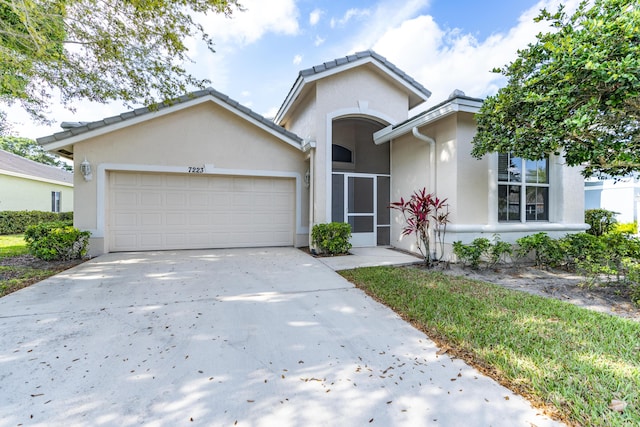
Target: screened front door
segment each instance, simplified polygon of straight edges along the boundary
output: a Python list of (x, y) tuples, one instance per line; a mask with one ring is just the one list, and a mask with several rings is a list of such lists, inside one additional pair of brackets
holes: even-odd
[(351, 225), (352, 235), (352, 245), (356, 247), (363, 246), (376, 246), (376, 235), (375, 231), (376, 219), (376, 182), (375, 177), (363, 176), (346, 175), (345, 183), (347, 187), (344, 192), (346, 197), (345, 204), (346, 210), (345, 214), (347, 222)]

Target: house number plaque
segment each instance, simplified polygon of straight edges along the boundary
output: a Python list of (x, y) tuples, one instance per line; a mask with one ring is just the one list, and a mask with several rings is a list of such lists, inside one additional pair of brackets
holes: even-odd
[(189, 166), (188, 169), (188, 173), (190, 173), (201, 174), (205, 172), (205, 166)]

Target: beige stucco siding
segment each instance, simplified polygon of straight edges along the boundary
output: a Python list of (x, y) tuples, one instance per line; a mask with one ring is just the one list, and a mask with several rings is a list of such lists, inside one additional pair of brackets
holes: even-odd
[(317, 82), (318, 112), (323, 113), (335, 112), (345, 109), (361, 109), (379, 112), (392, 118), (394, 123), (406, 119), (408, 112), (408, 96), (393, 84), (376, 69), (372, 66), (363, 66), (330, 76)]
[(315, 90), (310, 90), (296, 106), (295, 115), (291, 116), (289, 121), (282, 124), (286, 129), (291, 131), (306, 140), (316, 141), (317, 137), (317, 128), (316, 124), (318, 119), (317, 114)]
[(241, 117), (212, 102), (206, 102), (77, 143), (74, 148), (75, 168), (86, 157), (94, 169), (94, 180), (85, 183), (81, 176), (75, 177), (76, 193), (75, 217), (77, 227), (93, 231), (96, 236), (91, 244), (98, 246), (104, 244), (105, 213), (108, 188), (108, 173), (113, 170), (172, 173), (188, 173), (188, 167), (205, 167), (204, 174), (272, 176), (294, 178), (297, 186), (296, 193), (299, 219), (297, 223), (299, 237), (295, 240), (306, 242), (308, 222), (301, 207), (308, 203), (308, 192), (301, 183), (307, 166), (302, 151)]
[(385, 125), (406, 119), (408, 112), (408, 99), (406, 94), (372, 67), (362, 66), (329, 76), (316, 82), (316, 102), (315, 106), (317, 147), (315, 155), (314, 188), (313, 222), (317, 224), (331, 221), (330, 208), (331, 168), (330, 153), (332, 141), (331, 128), (332, 121), (339, 118), (352, 116), (372, 118)]
[(50, 212), (52, 209), (52, 192), (56, 191), (61, 193), (61, 212), (68, 212), (73, 211), (73, 202), (74, 192), (73, 187), (69, 185), (65, 185), (8, 175), (0, 174), (0, 211), (12, 211), (33, 210)]
[[(430, 148), (427, 142), (421, 141), (409, 135), (405, 135), (391, 142), (391, 202), (397, 202), (401, 198), (408, 199), (416, 191), (426, 187), (429, 191), (429, 152)], [(404, 218), (400, 212), (393, 210), (392, 214), (391, 231), (391, 245), (412, 252), (418, 252), (415, 236), (402, 236), (402, 230), (405, 224)]]
[(485, 224), (489, 223), (488, 212), (488, 204), (489, 184), (488, 179), (489, 163), (487, 158), (477, 159), (470, 154), (473, 147), (471, 142), (476, 131), (476, 124), (471, 114), (463, 113), (456, 115), (457, 128), (456, 135), (456, 147), (457, 181), (455, 195), (455, 212), (452, 216), (456, 223), (467, 224)]

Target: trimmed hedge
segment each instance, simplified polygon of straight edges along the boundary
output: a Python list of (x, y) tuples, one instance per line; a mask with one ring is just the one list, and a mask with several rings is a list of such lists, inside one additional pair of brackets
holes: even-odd
[(47, 222), (32, 226), (29, 226), (25, 232), (24, 238), (30, 253), (34, 256), (47, 261), (78, 259), (86, 255), (90, 236), (90, 232), (86, 231), (82, 231), (73, 227), (70, 221), (57, 221), (55, 222)]
[(40, 211), (0, 211), (0, 235), (17, 234), (25, 233), (27, 227), (39, 224), (44, 222), (61, 221), (73, 221), (73, 212), (64, 212), (60, 213)]
[(331, 255), (346, 254), (352, 246), (349, 240), (351, 236), (351, 226), (347, 223), (332, 222), (332, 223), (315, 224), (312, 229), (312, 241), (313, 243), (321, 253), (326, 253)]

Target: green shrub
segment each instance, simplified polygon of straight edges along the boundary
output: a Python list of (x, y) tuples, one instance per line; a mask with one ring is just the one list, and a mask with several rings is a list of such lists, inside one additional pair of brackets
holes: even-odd
[(569, 266), (574, 266), (579, 262), (587, 260), (602, 260), (606, 255), (606, 247), (603, 241), (597, 236), (587, 233), (577, 233), (575, 234), (568, 234), (562, 239), (566, 253), (566, 261)]
[(491, 243), (489, 239), (485, 238), (475, 238), (471, 244), (464, 244), (460, 241), (453, 242), (453, 251), (457, 258), (465, 265), (469, 265), (473, 268), (477, 268), (479, 266), (482, 256), (491, 248)]
[(29, 226), (36, 225), (43, 222), (63, 221), (73, 220), (73, 212), (67, 212), (59, 213), (40, 211), (2, 211), (0, 214), (0, 235), (17, 234), (23, 234)]
[(585, 211), (585, 222), (590, 225), (590, 229), (587, 230), (587, 233), (599, 236), (612, 231), (617, 221), (615, 218), (616, 212), (611, 211), (604, 209), (589, 209)]
[(489, 251), (489, 259), (492, 265), (502, 262), (506, 262), (505, 257), (513, 255), (513, 247), (510, 243), (502, 241), (498, 238), (496, 238)]
[(65, 260), (81, 258), (86, 254), (90, 233), (86, 231), (81, 231), (73, 227), (69, 221), (58, 221), (56, 222), (47, 222), (32, 226), (30, 226), (26, 229), (24, 237), (29, 251), (32, 255), (44, 260), (50, 261), (55, 260)]
[(453, 251), (456, 256), (464, 265), (468, 265), (474, 268), (478, 267), (483, 257), (488, 261), (489, 265), (493, 266), (504, 260), (505, 257), (512, 254), (512, 245), (506, 242), (500, 240), (497, 234), (493, 243), (487, 238), (477, 238), (473, 240), (471, 244), (466, 245), (459, 241), (453, 243)]
[(550, 237), (545, 232), (542, 232), (523, 237), (516, 240), (518, 245), (517, 254), (520, 258), (524, 258), (533, 252), (536, 267), (550, 266), (554, 267), (559, 265), (565, 258), (565, 252), (561, 242)]
[(632, 222), (628, 223), (616, 223), (614, 227), (613, 226), (613, 231), (618, 233), (635, 235), (638, 234), (638, 226), (637, 222)]
[(312, 241), (313, 243), (321, 253), (327, 253), (333, 255), (342, 254), (346, 254), (352, 246), (349, 240), (351, 236), (351, 228), (348, 223), (344, 223), (332, 222), (333, 223), (318, 224), (313, 226), (312, 233)]

